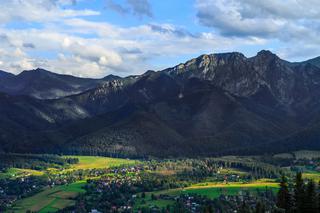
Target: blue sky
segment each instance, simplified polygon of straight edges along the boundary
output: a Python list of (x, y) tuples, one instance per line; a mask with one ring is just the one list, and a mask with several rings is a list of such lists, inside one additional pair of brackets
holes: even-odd
[(253, 56), (262, 49), (269, 49), (284, 59), (292, 61), (300, 61), (320, 55), (320, 2), (316, 0), (303, 1), (299, 0), (266, 0), (262, 1), (252, 0), (101, 0), (0, 0), (0, 69), (15, 73), (40, 67), (60, 73), (69, 74), (78, 76), (99, 78), (109, 74), (114, 74), (123, 76), (142, 73), (149, 69), (158, 70), (172, 66), (203, 54), (238, 51), (249, 57)]

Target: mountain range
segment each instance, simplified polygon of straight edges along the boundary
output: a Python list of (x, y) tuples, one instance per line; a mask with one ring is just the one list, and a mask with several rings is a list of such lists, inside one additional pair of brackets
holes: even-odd
[(107, 81), (119, 78), (119, 77), (111, 75), (107, 76), (102, 79), (96, 79), (82, 78), (76, 77), (69, 75), (62, 75), (47, 71), (43, 69), (35, 69), (37, 70), (23, 71), (18, 75), (14, 75), (0, 70), (0, 91), (7, 93), (11, 95), (27, 95), (35, 98), (42, 99), (55, 99), (82, 92), (96, 87), (100, 84)]
[(157, 71), (148, 71), (141, 75), (121, 77), (111, 75), (101, 79), (89, 79), (57, 74), (41, 69), (25, 71), (16, 76), (0, 70), (0, 149), (5, 152), (55, 153), (123, 156), (155, 156), (159, 157), (196, 156), (210, 156), (228, 154), (259, 154), (301, 149), (320, 149), (320, 57), (302, 62), (288, 62), (269, 51), (262, 50), (255, 56), (249, 58), (238, 52), (203, 55), (168, 69)]

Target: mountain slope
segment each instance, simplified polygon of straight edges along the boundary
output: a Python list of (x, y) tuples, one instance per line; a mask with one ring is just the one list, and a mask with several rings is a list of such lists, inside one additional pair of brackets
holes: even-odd
[[(106, 153), (115, 153), (114, 146), (118, 146), (118, 153), (133, 155), (146, 155), (150, 154), (159, 156), (164, 155), (200, 155), (217, 154), (229, 151), (238, 147), (249, 147), (253, 144), (259, 144), (280, 138), (282, 135), (291, 133), (297, 126), (294, 124), (290, 125), (288, 122), (294, 123), (284, 115), (272, 109), (261, 109), (255, 112), (250, 107), (256, 108), (260, 105), (253, 106), (251, 100), (243, 99), (233, 96), (214, 86), (209, 82), (205, 82), (194, 79), (190, 79), (185, 90), (182, 90), (183, 98), (179, 92), (166, 99), (147, 103), (140, 102), (138, 107), (131, 107), (128, 114), (122, 118), (109, 124), (96, 125), (94, 130), (72, 141), (68, 146), (71, 150), (85, 153), (86, 148), (98, 145), (97, 152)], [(117, 113), (117, 117), (123, 117), (118, 114), (122, 111), (128, 112), (128, 104), (125, 111), (123, 107), (112, 112), (112, 114)], [(131, 147), (130, 151), (121, 149)], [(113, 120), (108, 117), (106, 120)]]
[[(15, 96), (3, 95), (3, 100), (0, 105), (0, 111), (7, 116), (0, 118), (1, 132), (1, 147), (4, 151), (35, 152), (51, 152), (75, 154), (100, 154), (118, 156), (202, 156), (226, 154), (249, 154), (282, 151), (282, 146), (289, 150), (298, 148), (320, 148), (317, 143), (320, 139), (317, 131), (320, 118), (320, 68), (310, 63), (292, 63), (283, 60), (269, 51), (261, 51), (256, 56), (249, 58), (240, 53), (229, 53), (204, 55), (180, 65), (157, 72), (149, 71), (142, 75), (120, 78), (111, 76), (107, 81), (78, 94), (51, 100), (39, 100), (24, 96)], [(306, 137), (306, 142), (300, 140)]]

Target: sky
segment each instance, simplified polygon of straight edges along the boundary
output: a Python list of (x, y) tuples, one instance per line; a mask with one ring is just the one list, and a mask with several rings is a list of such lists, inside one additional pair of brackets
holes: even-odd
[(0, 0), (0, 69), (17, 74), (24, 70), (31, 70), (39, 67), (62, 74), (69, 74), (81, 77), (99, 78), (111, 74), (122, 76), (144, 73), (148, 70), (159, 70), (176, 65), (203, 54), (240, 51), (248, 57), (254, 56), (259, 50), (266, 49), (289, 61), (300, 61), (315, 57), (320, 55), (320, 0), (165, 0), (9, 0)]

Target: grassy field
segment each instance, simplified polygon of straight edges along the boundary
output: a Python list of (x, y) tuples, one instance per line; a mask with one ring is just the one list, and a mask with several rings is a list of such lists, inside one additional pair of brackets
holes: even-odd
[(124, 159), (118, 158), (114, 158), (95, 156), (64, 156), (67, 157), (77, 158), (79, 159), (79, 163), (71, 165), (71, 169), (64, 169), (64, 170), (53, 168), (48, 168), (47, 170), (41, 171), (29, 169), (11, 168), (9, 169), (5, 172), (0, 172), (0, 179), (9, 178), (16, 178), (29, 176), (33, 175), (34, 176), (40, 176), (44, 174), (46, 172), (58, 172), (58, 173), (72, 170), (89, 169), (100, 169), (107, 168), (124, 165), (133, 165), (139, 163), (139, 161), (135, 160)]
[(35, 170), (28, 169), (10, 168), (5, 172), (1, 172), (0, 175), (0, 179), (9, 178), (16, 178), (29, 176), (31, 175), (36, 176), (40, 176), (44, 174), (44, 172)]
[(220, 172), (220, 174), (227, 174), (225, 175), (230, 174), (236, 174), (240, 176), (245, 175), (249, 174), (248, 173), (244, 171), (237, 169), (230, 168), (228, 169), (223, 169), (219, 170)]
[(208, 197), (209, 198), (216, 198), (220, 196), (221, 194), (228, 195), (235, 195), (239, 193), (241, 191), (248, 191), (254, 193), (258, 191), (259, 190), (265, 190), (267, 186), (269, 189), (276, 190), (279, 188), (278, 183), (264, 182), (256, 182), (254, 183), (249, 183), (243, 184), (239, 183), (221, 184), (214, 184), (216, 183), (209, 184), (205, 186), (197, 186), (197, 185), (186, 188), (182, 190), (178, 191), (178, 193), (187, 194), (196, 194)]
[(108, 168), (123, 165), (133, 165), (138, 163), (138, 161), (134, 160), (125, 159), (115, 158), (102, 157), (90, 156), (65, 156), (68, 157), (74, 157), (79, 159), (79, 163), (71, 166), (73, 167), (70, 167), (75, 170), (84, 169), (95, 169)]
[(41, 213), (54, 212), (58, 210), (75, 204), (74, 198), (80, 193), (85, 192), (82, 188), (85, 184), (84, 180), (67, 185), (59, 186), (52, 188), (47, 188), (33, 196), (17, 201), (13, 208), (11, 212), (20, 213), (24, 213), (28, 210)]
[(305, 172), (307, 173), (303, 173), (302, 175), (304, 179), (309, 179), (314, 180), (317, 184), (320, 180), (320, 172)]
[(152, 200), (151, 198), (151, 194), (147, 194), (145, 198), (143, 199), (138, 199), (134, 207), (134, 211), (138, 211), (140, 209), (138, 208), (149, 207), (156, 206), (160, 208), (167, 207), (169, 205), (175, 204), (174, 203), (174, 201), (170, 200), (162, 200), (160, 199), (156, 200)]
[[(33, 196), (17, 201), (13, 208), (13, 212), (20, 213), (24, 213), (28, 210), (41, 213), (50, 212), (54, 212), (58, 210), (75, 204), (74, 198), (80, 193), (85, 191), (81, 188), (85, 185), (85, 181), (81, 181), (67, 185), (59, 186), (52, 188), (47, 188)], [(64, 172), (69, 170), (92, 169), (97, 169), (108, 168), (123, 165), (133, 165), (138, 163), (139, 161), (124, 159), (102, 157), (86, 156), (64, 156), (67, 157), (75, 157), (79, 159), (79, 163), (72, 165), (70, 169), (68, 169), (61, 171), (53, 168), (46, 171), (51, 172), (57, 172), (55, 171)], [(13, 177), (20, 177), (30, 175), (42, 175), (45, 173), (41, 171), (30, 170), (26, 169), (19, 169), (11, 168), (7, 172), (0, 174), (0, 178)]]
[(160, 200), (162, 199), (152, 200), (151, 198), (151, 194), (157, 195), (164, 194), (175, 196), (183, 194), (195, 194), (205, 196), (212, 199), (217, 198), (222, 194), (227, 195), (236, 195), (243, 191), (248, 191), (252, 193), (258, 192), (258, 190), (262, 191), (266, 189), (266, 188), (271, 189), (275, 192), (279, 189), (279, 184), (266, 179), (265, 181), (261, 180), (251, 183), (232, 183), (226, 184), (210, 182), (204, 183), (199, 183), (183, 189), (181, 188), (177, 189), (173, 189), (146, 193), (145, 199), (139, 198), (135, 206), (136, 210), (142, 207), (147, 206), (157, 206), (160, 208), (165, 207), (169, 204), (171, 204), (174, 202), (170, 200)]
[(249, 191), (253, 192), (259, 190), (263, 190), (267, 187), (271, 189), (276, 190), (279, 188), (279, 184), (275, 182), (266, 182), (256, 181), (258, 182), (248, 183), (230, 183), (226, 184), (222, 183), (201, 183), (190, 186), (190, 187), (161, 191), (155, 193), (156, 195), (163, 194), (173, 195), (186, 194), (197, 194), (207, 196), (210, 198), (215, 198), (222, 194), (229, 195), (234, 195), (238, 193), (240, 191)]
[(107, 168), (124, 165), (133, 165), (139, 163), (139, 161), (135, 160), (124, 159), (116, 158), (101, 157), (95, 156), (64, 156), (67, 157), (75, 157), (79, 159), (79, 163), (73, 165), (72, 164), (70, 169), (66, 169), (62, 170), (54, 168), (49, 168), (45, 171), (41, 171), (29, 169), (11, 168), (9, 169), (5, 172), (0, 172), (0, 179), (9, 178), (17, 178), (29, 176), (33, 175), (34, 176), (40, 176), (44, 174), (46, 172), (59, 173), (68, 171), (72, 170), (89, 169), (100, 169)]

